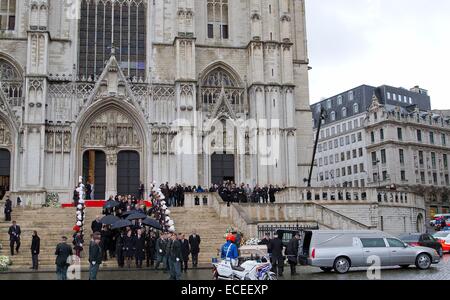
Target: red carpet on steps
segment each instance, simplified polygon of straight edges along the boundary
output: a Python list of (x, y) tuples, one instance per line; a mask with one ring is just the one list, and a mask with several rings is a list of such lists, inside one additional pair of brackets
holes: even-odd
[[(106, 201), (107, 200), (89, 200), (84, 202), (87, 208), (101, 208), (105, 205)], [(74, 206), (73, 202), (68, 204), (62, 204), (62, 208), (73, 208)], [(152, 205), (150, 201), (145, 201), (145, 203), (147, 207), (151, 207)]]

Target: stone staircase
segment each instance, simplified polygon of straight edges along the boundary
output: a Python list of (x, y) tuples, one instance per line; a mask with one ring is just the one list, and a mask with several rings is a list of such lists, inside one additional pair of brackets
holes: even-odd
[[(33, 230), (37, 230), (41, 240), (41, 249), (39, 258), (40, 270), (49, 270), (53, 271), (55, 268), (55, 257), (54, 253), (56, 246), (60, 241), (63, 234), (69, 238), (68, 242), (71, 246), (75, 214), (75, 210), (71, 208), (44, 208), (36, 209), (14, 208), (12, 219), (16, 220), (22, 231), (20, 254), (10, 257), (13, 263), (10, 269), (14, 272), (18, 270), (25, 271), (31, 267), (31, 254), (30, 249)], [(212, 257), (217, 257), (217, 251), (224, 242), (224, 234), (227, 228), (231, 223), (226, 219), (220, 219), (212, 207), (196, 207), (194, 208), (172, 208), (172, 217), (175, 222), (177, 231), (181, 233), (185, 233), (188, 238), (194, 228), (202, 238), (201, 247), (201, 252), (199, 256), (199, 264), (204, 265), (210, 265)], [(12, 224), (9, 222), (4, 222), (2, 218), (0, 222), (0, 242), (3, 246), (0, 255), (10, 256), (8, 228)], [(90, 232), (90, 223), (96, 216), (101, 214), (101, 208), (87, 208), (86, 215), (87, 219), (86, 224), (86, 241)], [(85, 242), (85, 248), (81, 263), (83, 269), (88, 268), (87, 255), (88, 255), (87, 242)], [(114, 259), (103, 263), (101, 268), (117, 268), (117, 261)]]
[(225, 241), (224, 235), (228, 227), (233, 225), (229, 219), (219, 218), (214, 208), (205, 206), (197, 206), (199, 207), (185, 208), (170, 208), (171, 212), (171, 216), (175, 222), (175, 225), (177, 232), (185, 234), (187, 239), (194, 229), (195, 229), (200, 236), (201, 240), (199, 259), (199, 265), (206, 265), (211, 264), (212, 257), (218, 257), (218, 251)]
[[(72, 229), (75, 223), (75, 209), (67, 208), (42, 208), (34, 210), (23, 208), (15, 208), (11, 219), (16, 220), (22, 231), (21, 238), (21, 245), (19, 255), (10, 256), (8, 229), (11, 224), (10, 222), (4, 222), (4, 218), (0, 222), (0, 242), (4, 247), (0, 251), (0, 255), (5, 255), (10, 257), (13, 263), (10, 270), (25, 270), (31, 268), (31, 253), (30, 249), (31, 243), (31, 237), (34, 230), (37, 230), (41, 240), (39, 262), (41, 270), (55, 270), (55, 256), (54, 254), (56, 246), (60, 241), (63, 235), (68, 236), (68, 242), (72, 247)], [(101, 214), (101, 209), (97, 208), (88, 208), (86, 212), (87, 221), (86, 226), (87, 230), (86, 234), (90, 234), (90, 224), (97, 214)], [(87, 250), (85, 246), (84, 256), (82, 259), (82, 267), (88, 267), (87, 257)], [(112, 266), (115, 262), (112, 261), (108, 263)]]

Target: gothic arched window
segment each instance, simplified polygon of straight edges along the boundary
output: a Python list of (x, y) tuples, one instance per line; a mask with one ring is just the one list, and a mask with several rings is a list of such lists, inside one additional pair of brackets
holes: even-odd
[(4, 59), (0, 58), (0, 88), (4, 95), (9, 99), (12, 106), (21, 106), (22, 96), (23, 80), (21, 75), (15, 66), (14, 67), (11, 63)]
[(16, 10), (16, 0), (0, 0), (0, 30), (15, 30), (15, 23), (16, 16), (15, 18)]
[(342, 116), (343, 118), (347, 117), (347, 110), (344, 106), (344, 108), (342, 108)]
[(106, 62), (109, 58), (112, 51), (110, 50), (114, 47), (116, 57), (124, 74), (130, 78), (138, 77), (145, 78), (146, 68), (146, 5), (147, 1), (143, 0), (123, 0), (119, 1), (107, 0), (81, 0), (81, 17), (79, 23), (79, 74), (88, 77), (97, 76), (102, 73)]
[(209, 72), (201, 81), (201, 94), (204, 110), (208, 110), (216, 104), (220, 97), (225, 97), (231, 105), (235, 106), (236, 112), (240, 112), (243, 108), (243, 88), (241, 88), (238, 80), (222, 67), (218, 67)]
[(207, 28), (208, 34), (209, 39), (229, 39), (228, 6), (228, 0), (208, 0), (207, 6), (208, 22)]

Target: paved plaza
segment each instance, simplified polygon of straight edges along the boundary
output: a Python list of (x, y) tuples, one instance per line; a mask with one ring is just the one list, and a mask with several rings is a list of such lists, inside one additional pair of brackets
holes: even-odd
[[(381, 280), (450, 280), (450, 255), (446, 255), (439, 264), (425, 271), (420, 271), (414, 267), (406, 270), (398, 268), (383, 269), (381, 272)], [(286, 275), (279, 280), (367, 280), (367, 272), (363, 269), (356, 269), (344, 275), (340, 275), (333, 273), (325, 274), (320, 269), (309, 267), (298, 267), (299, 275), (295, 276), (290, 276), (286, 268)], [(99, 271), (98, 280), (165, 280), (169, 278), (168, 274), (160, 271), (146, 270), (135, 270), (107, 271)], [(0, 274), (0, 280), (52, 280), (56, 279), (56, 275), (51, 272), (23, 273), (14, 273)], [(190, 270), (182, 275), (183, 280), (212, 280), (212, 269), (199, 269), (197, 270)], [(88, 279), (88, 273), (83, 271), (82, 276), (83, 280)]]

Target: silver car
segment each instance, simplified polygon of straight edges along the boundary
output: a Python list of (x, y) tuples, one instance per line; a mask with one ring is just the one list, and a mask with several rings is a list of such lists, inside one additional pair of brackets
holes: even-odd
[(338, 273), (342, 274), (346, 273), (353, 267), (370, 267), (378, 260), (382, 267), (399, 266), (406, 268), (413, 265), (422, 270), (429, 269), (431, 265), (439, 263), (440, 258), (438, 254), (434, 249), (422, 247), (412, 247), (398, 239), (388, 234), (378, 231), (309, 231), (304, 232), (302, 249), (301, 250), (300, 261), (311, 266), (318, 267), (327, 272), (334, 270)]

